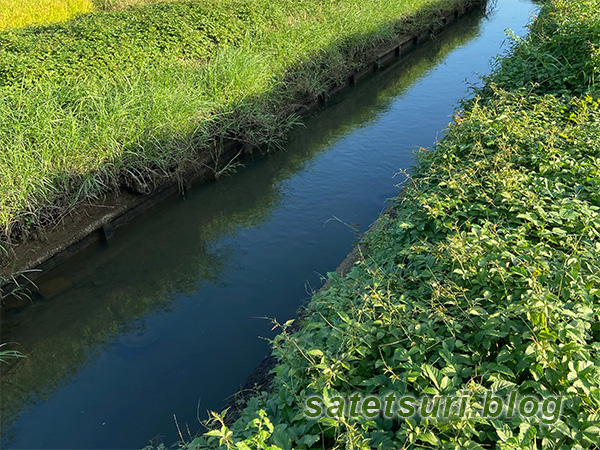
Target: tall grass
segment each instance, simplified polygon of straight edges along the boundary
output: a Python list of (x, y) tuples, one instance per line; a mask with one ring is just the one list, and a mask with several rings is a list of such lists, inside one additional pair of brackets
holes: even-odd
[(83, 16), (74, 20), (44, 28), (13, 30), (0, 33), (0, 160), (0, 228), (5, 240), (26, 235), (29, 229), (49, 223), (74, 204), (118, 187), (129, 174), (149, 180), (173, 175), (181, 165), (202, 157), (198, 154), (223, 138), (236, 139), (250, 146), (279, 145), (292, 122), (290, 114), (296, 104), (325, 90), (332, 80), (341, 80), (351, 69), (361, 66), (370, 51), (398, 34), (427, 28), (435, 18), (468, 0), (344, 0), (330, 3), (317, 0), (282, 0), (274, 3), (264, 0), (209, 0), (163, 3)]

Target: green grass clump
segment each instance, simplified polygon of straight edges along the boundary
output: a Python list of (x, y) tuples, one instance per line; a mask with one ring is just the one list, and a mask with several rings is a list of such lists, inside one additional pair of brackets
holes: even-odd
[(438, 17), (470, 0), (402, 0), (391, 2), (376, 0), (342, 0), (333, 2), (317, 0), (282, 0), (274, 3), (264, 0), (189, 0), (130, 7), (125, 10), (94, 13), (54, 25), (0, 32), (0, 236), (0, 242), (26, 237), (31, 230), (52, 223), (81, 201), (95, 198), (134, 179), (151, 182), (175, 178), (185, 164), (205, 162), (224, 139), (234, 139), (248, 146), (278, 146), (294, 122), (293, 110), (360, 66), (374, 49), (401, 33), (424, 30)]
[[(298, 331), (286, 329), (273, 341), (274, 353), (279, 359), (271, 389), (250, 400), (241, 418), (229, 429), (219, 414), (214, 416), (215, 429), (191, 442), (188, 447), (289, 449), (294, 448), (396, 448), (599, 449), (600, 430), (600, 94), (596, 81), (600, 68), (587, 63), (596, 56), (600, 26), (600, 1), (554, 1), (546, 5), (525, 40), (516, 43), (511, 55), (502, 60), (484, 88), (469, 101), (434, 149), (419, 152), (418, 164), (401, 197), (394, 201), (390, 215), (382, 216), (376, 228), (365, 236), (363, 256), (346, 277), (331, 276), (329, 289), (314, 296)], [(452, 395), (464, 390), (476, 397), (489, 389), (503, 396), (514, 390), (539, 397), (562, 396), (562, 415), (550, 425), (522, 417), (434, 419), (387, 420), (381, 417), (308, 420), (301, 414), (305, 400), (316, 392), (331, 399), (356, 392), (381, 394)], [(548, 60), (557, 63), (548, 72)]]

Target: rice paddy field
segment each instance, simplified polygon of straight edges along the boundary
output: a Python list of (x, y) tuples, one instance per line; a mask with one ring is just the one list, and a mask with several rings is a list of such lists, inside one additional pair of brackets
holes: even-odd
[(17, 28), (37, 24), (46, 24), (58, 22), (73, 18), (78, 14), (90, 12), (95, 8), (91, 0), (0, 0), (0, 30), (11, 28)]
[(353, 68), (360, 67), (371, 53), (398, 34), (421, 31), (452, 10), (467, 4), (469, 0), (342, 0), (328, 3), (318, 0), (222, 0), (162, 2), (125, 7), (127, 3), (106, 1), (94, 5), (96, 11), (50, 25), (8, 29), (0, 33), (0, 241), (5, 245), (26, 238), (34, 230), (43, 230), (82, 201), (97, 198), (132, 181), (151, 184), (160, 179), (176, 179), (183, 164), (196, 162), (202, 153), (219, 146), (223, 139), (235, 140), (251, 147), (276, 148), (285, 138), (288, 129), (297, 122), (292, 113), (299, 105), (325, 91), (332, 82), (343, 80)]
[(155, 3), (160, 0), (0, 0), (0, 31), (13, 28), (19, 28), (29, 26), (51, 24), (71, 19), (78, 15), (94, 11), (103, 11), (124, 9), (130, 6), (144, 4)]

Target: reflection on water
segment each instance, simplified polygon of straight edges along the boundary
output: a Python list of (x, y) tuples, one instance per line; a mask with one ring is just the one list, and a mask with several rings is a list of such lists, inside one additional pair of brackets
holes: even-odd
[(207, 409), (219, 409), (266, 353), (269, 345), (258, 337), (273, 337), (267, 316), (286, 320), (321, 282), (321, 274), (332, 271), (350, 249), (356, 237), (341, 221), (329, 221), (333, 216), (364, 231), (383, 208), (385, 200), (398, 192), (392, 174), (411, 165), (414, 148), (431, 145), (450, 118), (455, 104), (466, 93), (464, 79), (477, 80), (473, 72), (487, 73), (489, 58), (498, 52), (507, 25), (521, 32), (533, 6), (524, 0), (505, 0), (487, 21), (480, 13), (469, 16), (411, 54), (393, 68), (377, 74), (333, 100), (329, 106), (292, 134), (287, 149), (266, 159), (248, 160), (246, 169), (215, 184), (194, 188), (186, 201), (170, 200), (116, 233), (109, 246), (93, 247), (39, 280), (40, 295), (20, 308), (3, 312), (1, 342), (17, 342), (28, 358), (2, 370), (2, 448), (140, 448), (158, 433), (167, 445), (176, 440), (173, 415), (194, 430)]

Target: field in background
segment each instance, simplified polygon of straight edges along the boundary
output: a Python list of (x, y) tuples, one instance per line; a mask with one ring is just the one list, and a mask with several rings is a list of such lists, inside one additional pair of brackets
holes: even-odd
[(0, 0), (0, 30), (27, 26), (33, 24), (48, 24), (63, 21), (74, 17), (78, 14), (89, 12), (94, 9), (94, 3), (90, 0)]
[(56, 23), (73, 18), (79, 14), (90, 12), (94, 10), (120, 10), (133, 5), (155, 3), (161, 0), (0, 0), (0, 30), (24, 27), (31, 25), (39, 25)]

